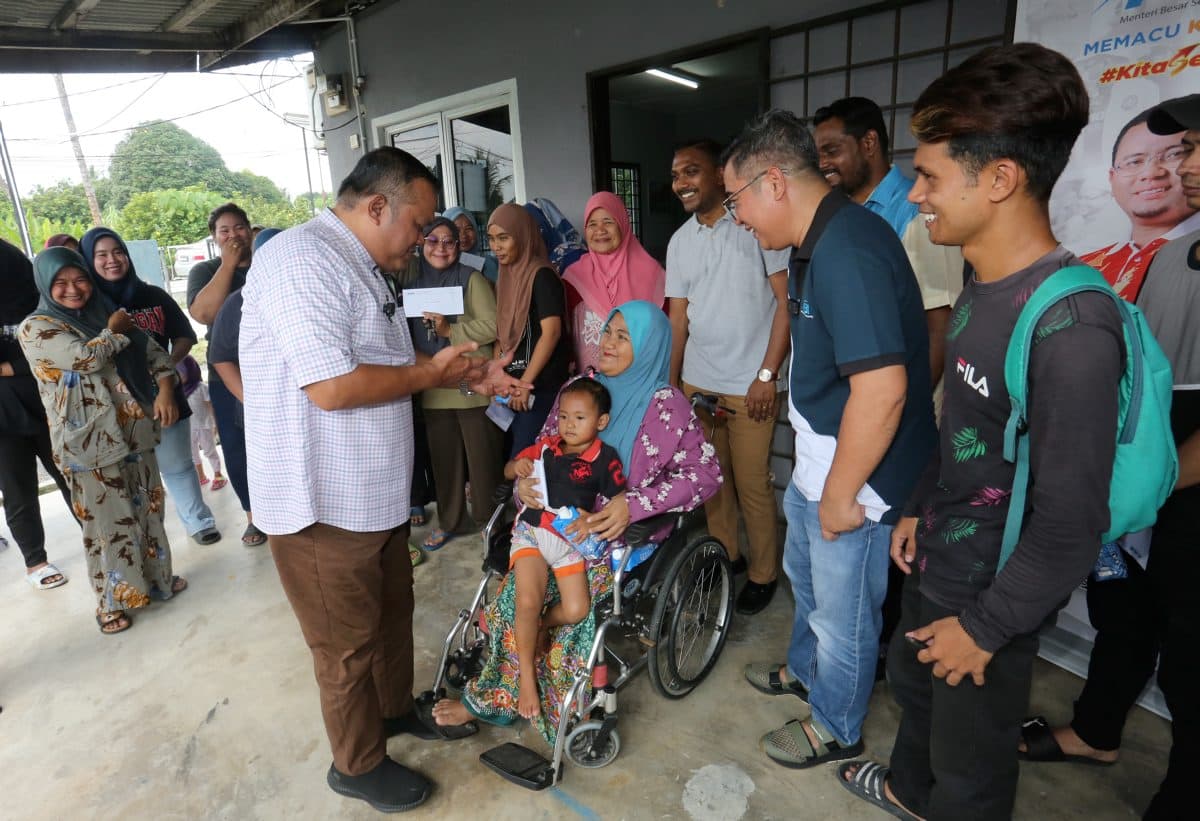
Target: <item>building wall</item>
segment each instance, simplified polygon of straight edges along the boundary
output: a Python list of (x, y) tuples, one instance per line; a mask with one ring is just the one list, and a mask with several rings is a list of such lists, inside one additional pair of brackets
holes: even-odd
[[(363, 98), (368, 120), (511, 77), (516, 79), (527, 195), (552, 198), (572, 220), (578, 221), (591, 188), (591, 157), (585, 74), (672, 50), (689, 47), (762, 27), (775, 28), (870, 4), (869, 0), (612, 0), (602, 7), (530, 0), (462, 2), (446, 7), (395, 0), (368, 10), (356, 18), (360, 70), (368, 78)], [(339, 182), (362, 153), (349, 148), (354, 125), (331, 131), (350, 117), (342, 114), (326, 123), (331, 178)], [(338, 27), (319, 44), (316, 57), (321, 73), (350, 75), (346, 33)]]

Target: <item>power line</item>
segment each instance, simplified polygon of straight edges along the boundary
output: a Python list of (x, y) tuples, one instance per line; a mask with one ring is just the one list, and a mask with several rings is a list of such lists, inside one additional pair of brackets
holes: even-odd
[(77, 134), (78, 137), (91, 136), (96, 130), (105, 126), (123, 114), (130, 108), (143, 98), (147, 94), (166, 76), (164, 73), (155, 78), (154, 82), (140, 93), (129, 103), (114, 115), (98, 125), (87, 131)]

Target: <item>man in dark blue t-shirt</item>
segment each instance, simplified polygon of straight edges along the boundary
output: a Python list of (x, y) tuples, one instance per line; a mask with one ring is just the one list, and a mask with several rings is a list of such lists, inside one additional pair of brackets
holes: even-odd
[(792, 584), (796, 610), (786, 664), (750, 664), (745, 675), (763, 693), (796, 695), (811, 704), (811, 718), (792, 722), (762, 738), (767, 755), (785, 766), (806, 767), (859, 754), (863, 748), (861, 733), (875, 674), (892, 526), (937, 442), (932, 410), (927, 331), (919, 286), (897, 235), (884, 220), (831, 188), (819, 170), (814, 138), (793, 114), (774, 109), (750, 126), (725, 153), (726, 204), (738, 222), (752, 229), (764, 248), (796, 247), (789, 265), (789, 308), (793, 351), (789, 387), (789, 418), (795, 431), (796, 465), (783, 503), (788, 525), (783, 566)]

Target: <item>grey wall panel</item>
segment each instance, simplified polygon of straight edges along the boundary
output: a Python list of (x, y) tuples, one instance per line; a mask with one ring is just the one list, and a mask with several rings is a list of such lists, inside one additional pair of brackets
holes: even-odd
[[(516, 78), (527, 194), (553, 198), (573, 220), (578, 220), (591, 188), (591, 152), (589, 143), (586, 74), (675, 49), (688, 47), (762, 27), (777, 28), (868, 4), (870, 0), (762, 0), (752, 3), (697, 3), (692, 0), (611, 0), (600, 13), (590, 14), (573, 4), (515, 0), (509, 3), (469, 2), (455, 5), (454, 25), (427, 37), (428, 7), (408, 0), (397, 0), (368, 10), (356, 18), (361, 68), (368, 80), (363, 100), (370, 119), (509, 78)], [(332, 177), (340, 181), (360, 155), (348, 146), (353, 127), (330, 133), (327, 140)], [(324, 39), (316, 56), (325, 72), (349, 72), (344, 32), (338, 31)]]

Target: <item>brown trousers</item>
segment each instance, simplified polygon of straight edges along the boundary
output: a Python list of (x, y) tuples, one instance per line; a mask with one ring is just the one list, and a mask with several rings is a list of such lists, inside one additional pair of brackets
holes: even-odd
[(345, 775), (360, 775), (380, 764), (387, 750), (383, 719), (402, 716), (412, 710), (413, 656), (413, 573), (408, 548), (409, 524), (388, 531), (359, 533), (317, 523), (296, 533), (268, 538), (282, 585), (313, 656), (323, 715), (336, 769)]
[[(777, 503), (770, 475), (770, 450), (775, 428), (775, 418), (759, 422), (750, 419), (744, 395), (721, 394), (684, 383), (683, 390), (688, 396), (697, 391), (718, 396), (718, 403), (736, 412), (720, 419), (712, 431), (712, 419), (706, 412), (698, 411), (705, 432), (715, 449), (724, 479), (716, 494), (707, 501), (705, 507), (709, 533), (726, 545), (731, 561), (739, 557), (738, 520), (739, 508), (745, 524), (748, 546), (748, 580), (761, 584), (769, 583), (778, 576)], [(780, 402), (786, 401), (786, 394), (779, 394)]]
[(471, 509), (477, 524), (482, 525), (491, 514), (495, 489), (501, 480), (504, 463), (503, 433), (486, 415), (486, 407), (463, 409), (423, 409), (435, 486), (437, 490), (438, 524), (441, 529), (454, 533), (462, 527), (466, 512), (464, 486), (469, 479), (471, 486)]

